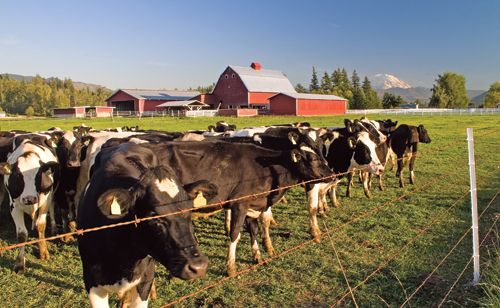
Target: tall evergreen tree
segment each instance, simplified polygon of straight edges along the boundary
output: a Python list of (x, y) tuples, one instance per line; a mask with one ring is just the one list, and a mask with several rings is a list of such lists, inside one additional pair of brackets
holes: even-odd
[(366, 100), (365, 103), (365, 108), (376, 109), (381, 108), (382, 106), (380, 101), (375, 90), (372, 89), (371, 83), (367, 77), (365, 76), (362, 86), (363, 91), (365, 95)]
[(330, 77), (328, 73), (326, 72), (325, 72), (321, 80), (321, 86), (320, 88), (322, 93), (325, 94), (329, 94), (331, 93), (332, 85)]
[(312, 93), (318, 93), (320, 89), (319, 83), (316, 70), (315, 71), (315, 67), (313, 67), (311, 82), (309, 87), (309, 91)]
[(360, 79), (355, 69), (352, 74), (351, 80), (352, 84), (352, 98), (350, 101), (350, 108), (355, 109), (365, 109), (366, 107), (366, 97), (361, 87), (360, 86)]
[(355, 88), (359, 88), (360, 86), (360, 79), (355, 69), (352, 74), (351, 80), (352, 84), (352, 87)]

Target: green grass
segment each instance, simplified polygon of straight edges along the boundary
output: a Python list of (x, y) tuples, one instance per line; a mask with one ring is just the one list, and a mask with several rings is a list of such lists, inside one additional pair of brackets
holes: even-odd
[[(335, 256), (332, 244), (336, 248), (351, 287), (356, 286), (389, 258), (393, 259), (353, 293), (357, 302), (361, 307), (399, 306), (415, 290), (470, 226), (470, 210), (466, 136), (465, 127), (474, 127), (479, 209), (480, 213), (500, 187), (500, 118), (496, 116), (404, 116), (390, 117), (400, 123), (425, 125), (432, 140), (431, 144), (420, 145), (416, 166), (417, 184), (408, 185), (408, 172), (405, 173), (406, 187), (400, 190), (393, 170), (385, 174), (386, 191), (380, 192), (374, 186), (372, 199), (365, 199), (361, 186), (356, 183), (351, 198), (344, 198), (345, 186), (339, 186), (342, 206), (330, 210), (327, 217), (320, 218), (320, 229), (335, 230), (329, 238), (325, 236), (320, 244), (310, 244), (274, 260), (267, 264), (184, 301), (179, 305), (188, 307), (259, 306), (280, 307), (284, 306), (319, 307), (331, 306), (348, 289)], [(23, 275), (16, 275), (11, 270), (17, 251), (9, 251), (0, 256), (0, 306), (47, 307), (74, 307), (89, 306), (83, 286), (81, 266), (76, 246), (55, 242), (49, 244), (51, 261), (39, 261), (37, 246), (27, 247), (27, 272)], [(219, 214), (208, 219), (195, 222), (201, 250), (210, 258), (210, 268), (205, 278), (194, 281), (169, 280), (166, 269), (158, 265), (157, 276), (158, 298), (149, 305), (157, 307), (224, 278), (228, 239), (224, 236), (223, 215)], [(230, 118), (207, 118), (185, 119), (176, 118), (110, 119), (84, 120), (87, 125), (100, 128), (130, 125), (174, 131), (184, 131), (190, 129), (203, 129), (219, 120), (225, 120), (240, 127), (265, 124), (307, 121), (316, 126), (341, 126), (345, 116), (300, 118), (288, 117)], [(272, 209), (279, 226), (272, 228), (271, 235), (277, 253), (290, 249), (310, 239), (304, 193), (301, 188), (293, 188), (286, 194), (290, 204), (278, 204)], [(471, 235), (467, 237), (410, 302), (412, 307), (428, 307), (439, 303), (471, 256)], [(473, 273), (470, 266), (444, 305), (474, 307), (487, 300), (488, 290), (467, 287)], [(81, 120), (34, 119), (22, 121), (0, 120), (0, 129), (42, 130), (56, 125), (64, 129), (80, 124)], [(498, 273), (498, 256), (488, 252), (498, 233), (494, 233), (482, 250), (482, 265), (497, 264), (484, 267), (483, 274), (492, 292), (500, 287), (488, 272)], [(4, 207), (0, 220), (0, 241), (3, 245), (15, 243), (14, 226)], [(252, 265), (248, 233), (244, 233), (238, 247), (237, 264), (239, 270)], [(480, 238), (484, 235), (500, 210), (498, 198), (480, 219)], [(402, 248), (437, 217), (441, 219), (405, 249)], [(371, 210), (375, 212), (340, 228), (341, 225)], [(354, 306), (351, 297), (347, 296), (341, 306)], [(392, 201), (405, 193), (410, 195), (400, 201)]]

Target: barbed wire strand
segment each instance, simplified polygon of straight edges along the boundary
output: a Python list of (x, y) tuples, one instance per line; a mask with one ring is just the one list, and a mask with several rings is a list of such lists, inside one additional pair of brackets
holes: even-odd
[[(453, 289), (456, 285), (467, 269), (473, 260), (473, 259), (472, 255), (468, 262), (465, 266), (452, 285), (441, 301), (438, 306), (438, 308), (442, 306), (445, 301), (451, 293)], [(493, 228), (496, 224), (500, 216), (497, 216), (493, 223), (485, 235), (483, 239), (480, 244), (480, 246), (482, 246), (485, 240), (486, 240)]]
[[(459, 239), (456, 243), (444, 257), (434, 268), (424, 280), (407, 298), (400, 306), (400, 308), (405, 306), (427, 282), (431, 277), (439, 268), (446, 260), (470, 232), (472, 227), (471, 227), (467, 229), (467, 230)], [(491, 205), (496, 198), (500, 190), (497, 190), (497, 191), (491, 200), (488, 204), (483, 210), (481, 214), (478, 219), (482, 216)]]
[[(463, 198), (469, 194), (469, 190), (461, 196), (439, 216), (433, 220), (425, 228), (420, 230), (415, 237), (411, 238), (403, 247), (398, 249), (397, 252), (387, 259), (362, 281), (358, 284), (351, 290), (355, 291), (364, 284), (373, 276), (388, 265), (392, 261), (405, 251), (408, 248), (421, 236), (424, 234), (435, 224), (457, 205)], [(331, 306), (333, 307), (338, 306), (349, 293), (347, 290), (342, 296), (336, 303)]]
[[(211, 203), (201, 206), (185, 209), (170, 213), (140, 218), (135, 217), (135, 219), (128, 221), (90, 228), (73, 231), (44, 238), (45, 239), (36, 239), (29, 241), (14, 244), (6, 246), (0, 246), (0, 253), (17, 248), (35, 244), (42, 242), (47, 242), (75, 235), (81, 236), (86, 233), (94, 232), (102, 230), (134, 224), (135, 225), (145, 221), (168, 217), (205, 209), (210, 208), (214, 209), (223, 207), (226, 204), (252, 198), (257, 198), (272, 193), (315, 182), (319, 183), (326, 180), (349, 174), (354, 171), (348, 171), (341, 173), (334, 174), (325, 177), (304, 181), (298, 183), (280, 187), (266, 191), (242, 196), (237, 198)], [(357, 170), (366, 170), (370, 168), (367, 166), (362, 168), (358, 168)], [(173, 204), (177, 202), (172, 202), (174, 203), (162, 204), (159, 206)], [(405, 156), (400, 159), (404, 159), (410, 155)], [(187, 200), (179, 201), (180, 203)]]

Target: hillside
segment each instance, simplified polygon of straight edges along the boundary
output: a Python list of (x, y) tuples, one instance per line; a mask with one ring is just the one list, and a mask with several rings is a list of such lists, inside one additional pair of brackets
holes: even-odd
[[(103, 88), (107, 90), (111, 90), (109, 89), (108, 89), (104, 86), (96, 84), (88, 83), (77, 81), (73, 81), (73, 86), (74, 84), (75, 89), (80, 90), (86, 89), (87, 88), (92, 91), (94, 91), (98, 89), (99, 88)], [(14, 79), (15, 80), (30, 81), (36, 76), (26, 76), (17, 74), (5, 73), (0, 74), (2, 75), (6, 75), (10, 78)], [(49, 77), (47, 78), (43, 78), (48, 81), (57, 77)], [(58, 78), (61, 79), (65, 79), (63, 78)]]

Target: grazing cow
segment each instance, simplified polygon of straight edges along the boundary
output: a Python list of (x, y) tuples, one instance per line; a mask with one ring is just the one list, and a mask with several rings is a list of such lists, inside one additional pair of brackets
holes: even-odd
[[(56, 226), (54, 214), (53, 193), (57, 186), (59, 178), (59, 165), (55, 154), (52, 149), (47, 146), (47, 140), (40, 142), (40, 138), (35, 138), (31, 139), (22, 137), (22, 141), (14, 140), (16, 147), (13, 152), (9, 155), (6, 162), (0, 164), (0, 173), (4, 175), (4, 183), (9, 194), (11, 214), (15, 223), (18, 242), (22, 243), (27, 240), (28, 232), (24, 220), (24, 214), (30, 215), (32, 222), (32, 226), (37, 228), (38, 234), (40, 240), (39, 245), (40, 256), (41, 260), (50, 258), (46, 243), (43, 239), (45, 238), (46, 218), (48, 212), (50, 215), (51, 231), (55, 234)], [(23, 272), (25, 268), (24, 247), (21, 247), (14, 267), (14, 271), (19, 273)]]
[(431, 141), (426, 130), (423, 125), (419, 125), (418, 127), (404, 124), (402, 124), (391, 134), (391, 148), (397, 157), (397, 169), (396, 176), (399, 177), (399, 181), (400, 187), (404, 187), (403, 172), (403, 168), (404, 164), (403, 159), (405, 155), (409, 159), (410, 181), (411, 185), (415, 182), (414, 165), (416, 157), (418, 144), (419, 142), (426, 143), (430, 143)]
[(92, 307), (107, 307), (109, 293), (117, 293), (124, 306), (147, 307), (148, 299), (153, 281), (155, 268), (154, 259), (167, 268), (172, 275), (184, 279), (193, 279), (205, 275), (209, 260), (199, 252), (191, 220), (191, 213), (173, 214), (177, 212), (193, 208), (193, 198), (200, 193), (209, 198), (217, 193), (217, 187), (206, 181), (200, 181), (183, 186), (177, 180), (175, 171), (167, 165), (160, 165), (154, 151), (132, 143), (126, 143), (121, 145), (103, 149), (97, 157), (93, 174), (87, 187), (78, 211), (78, 227), (85, 229), (160, 215), (172, 215), (125, 226), (88, 233), (78, 238), (78, 247), (82, 261), (84, 282)]
[[(141, 144), (140, 146), (149, 148), (159, 156), (162, 165), (171, 165), (182, 183), (187, 183), (203, 179), (207, 179), (214, 183), (220, 189), (215, 200), (230, 200), (257, 192), (265, 192), (276, 188), (298, 183), (304, 180), (309, 180), (331, 176), (331, 171), (320, 151), (320, 147), (306, 134), (298, 132), (290, 132), (286, 139), (289, 145), (287, 149), (281, 150), (275, 150), (248, 143), (232, 143), (220, 141), (188, 142), (171, 142), (163, 144)], [(260, 261), (261, 255), (257, 242), (258, 228), (258, 219), (261, 215), (266, 216), (270, 207), (278, 201), (285, 194), (285, 189), (262, 195), (231, 202), (225, 206), (231, 209), (230, 243), (227, 261), (227, 273), (231, 276), (236, 273), (235, 261), (237, 244), (240, 238), (240, 233), (246, 220), (250, 232), (253, 256), (255, 261)], [(272, 251), (272, 245), (269, 234), (263, 234), (264, 242), (268, 251)], [(270, 223), (270, 217), (264, 220)]]

